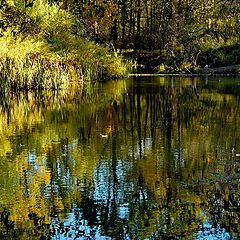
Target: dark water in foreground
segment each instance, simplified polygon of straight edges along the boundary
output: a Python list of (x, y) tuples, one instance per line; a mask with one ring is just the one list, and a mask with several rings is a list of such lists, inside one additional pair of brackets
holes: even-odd
[(0, 239), (240, 239), (240, 101), (240, 78), (231, 78), (215, 77), (215, 79), (156, 77), (121, 80), (100, 84), (85, 89), (59, 92), (25, 93), (1, 96), (0, 104)]

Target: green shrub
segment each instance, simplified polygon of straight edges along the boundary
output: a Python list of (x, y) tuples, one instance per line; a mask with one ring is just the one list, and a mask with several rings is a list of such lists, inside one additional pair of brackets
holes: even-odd
[[(49, 6), (45, 0), (35, 0), (32, 8), (23, 8), (19, 1), (13, 1), (1, 10), (0, 13), (4, 20), (5, 25), (1, 28), (0, 47), (0, 74), (2, 86), (12, 88), (53, 88), (66, 87), (76, 82), (81, 82), (93, 80), (98, 80), (122, 76), (126, 73), (126, 68), (121, 59), (122, 58), (116, 58), (106, 48), (88, 41), (81, 37), (81, 29), (75, 29), (78, 24), (71, 14), (59, 8), (56, 4)], [(17, 14), (18, 18), (18, 23), (14, 20), (14, 16), (10, 17), (10, 11), (13, 15)], [(28, 23), (27, 29), (23, 29), (27, 21)], [(78, 31), (79, 35), (72, 34)]]

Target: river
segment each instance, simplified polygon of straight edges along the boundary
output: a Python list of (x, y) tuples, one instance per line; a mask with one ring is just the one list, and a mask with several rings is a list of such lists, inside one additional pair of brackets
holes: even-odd
[(240, 77), (177, 77), (149, 76), (147, 77), (133, 77), (126, 79), (88, 85), (83, 88), (76, 88), (69, 90), (34, 92), (2, 93), (0, 103), (0, 239), (165, 239), (240, 239), (240, 233), (240, 100)]

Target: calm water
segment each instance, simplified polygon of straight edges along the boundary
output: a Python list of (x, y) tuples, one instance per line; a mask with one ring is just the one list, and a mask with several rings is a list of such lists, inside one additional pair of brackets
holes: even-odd
[(155, 77), (122, 80), (88, 86), (84, 89), (68, 91), (28, 93), (2, 95), (0, 102), (0, 239), (240, 239), (240, 233), (240, 90), (240, 78), (172, 78)]

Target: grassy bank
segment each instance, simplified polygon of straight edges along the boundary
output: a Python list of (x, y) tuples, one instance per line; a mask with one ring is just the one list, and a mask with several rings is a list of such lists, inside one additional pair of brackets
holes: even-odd
[(68, 12), (62, 9), (57, 5), (49, 5), (45, 0), (36, 0), (31, 7), (27, 7), (22, 1), (14, 0), (16, 1), (6, 1), (0, 9), (0, 19), (2, 19), (0, 29), (0, 76), (2, 88), (26, 89), (47, 88), (64, 88), (77, 82), (82, 83), (86, 81), (97, 80), (103, 80), (111, 78), (120, 77), (126, 74), (126, 67), (121, 58), (115, 56), (106, 48), (96, 44), (83, 37), (84, 35), (84, 30), (79, 21)]

